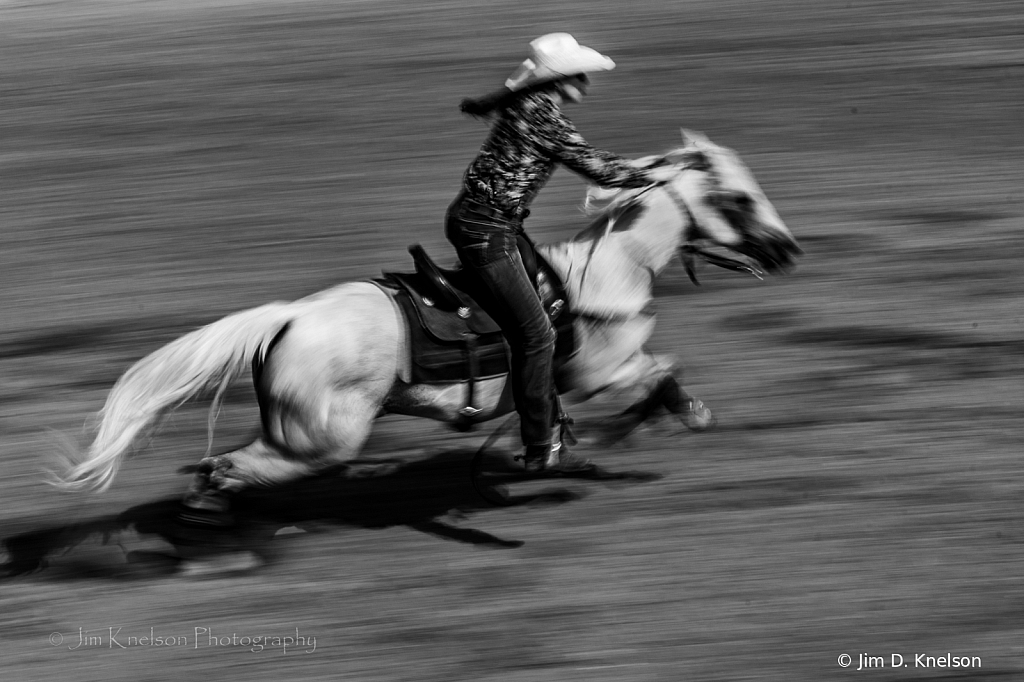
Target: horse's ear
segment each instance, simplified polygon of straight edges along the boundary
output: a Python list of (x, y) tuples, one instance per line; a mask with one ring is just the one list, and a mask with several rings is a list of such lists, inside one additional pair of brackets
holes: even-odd
[(708, 141), (708, 138), (700, 132), (689, 130), (685, 128), (680, 128), (681, 137), (684, 146), (702, 147), (704, 143)]

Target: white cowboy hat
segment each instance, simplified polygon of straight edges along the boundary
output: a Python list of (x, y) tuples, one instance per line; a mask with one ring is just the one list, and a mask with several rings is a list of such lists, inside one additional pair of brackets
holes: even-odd
[(582, 46), (568, 33), (551, 33), (537, 38), (530, 43), (531, 57), (525, 60), (506, 81), (505, 86), (512, 91), (518, 91), (528, 86), (573, 75), (614, 69), (615, 63), (609, 58), (588, 47)]

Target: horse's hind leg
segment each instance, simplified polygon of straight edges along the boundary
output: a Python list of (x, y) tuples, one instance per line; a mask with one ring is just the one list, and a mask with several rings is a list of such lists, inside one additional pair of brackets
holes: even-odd
[(234, 452), (207, 458), (201, 464), (188, 499), (196, 501), (206, 496), (222, 496), (253, 485), (272, 486), (310, 475), (355, 458), (368, 436), (373, 421), (398, 372), (399, 342), (402, 330), (391, 300), (376, 285), (360, 283), (345, 286), (315, 303), (319, 307), (294, 320), (262, 361), (254, 364), (254, 380), (260, 408), (263, 435), (252, 444)]
[(306, 460), (288, 455), (281, 449), (270, 444), (262, 437), (248, 445), (235, 451), (204, 457), (195, 468), (195, 473), (183, 501), (186, 507), (199, 510), (224, 511), (227, 506), (227, 496), (255, 485), (273, 485), (304, 477), (314, 472), (315, 468)]
[(357, 455), (369, 434), (378, 406), (361, 391), (335, 391), (317, 410), (287, 411), (276, 405), (270, 412), (273, 428), (248, 446), (228, 453), (206, 457), (199, 464), (185, 500), (186, 505), (197, 508), (216, 507), (231, 494), (252, 486), (270, 487), (309, 476), (350, 460)]

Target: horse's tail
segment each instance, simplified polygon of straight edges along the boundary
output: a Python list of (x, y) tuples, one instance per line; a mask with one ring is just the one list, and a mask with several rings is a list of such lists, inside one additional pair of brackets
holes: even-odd
[(217, 391), (211, 411), (211, 426), (224, 391), (250, 364), (254, 357), (264, 358), (272, 340), (296, 314), (293, 304), (278, 302), (236, 313), (187, 334), (138, 361), (116, 383), (100, 413), (96, 437), (82, 461), (69, 463), (52, 483), (59, 488), (72, 491), (105, 490), (110, 486), (124, 456), (138, 439), (150, 434), (162, 416), (187, 401), (216, 387)]

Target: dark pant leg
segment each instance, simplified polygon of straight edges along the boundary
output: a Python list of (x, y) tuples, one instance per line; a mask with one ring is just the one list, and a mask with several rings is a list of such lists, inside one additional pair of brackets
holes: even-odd
[(516, 233), (511, 226), (457, 212), (449, 215), (447, 234), (465, 266), (487, 291), (478, 301), (501, 327), (507, 338), (511, 352), (511, 376), (513, 397), (521, 420), (521, 434), (524, 445), (532, 446), (548, 445), (552, 439), (553, 389), (552, 369), (555, 339), (555, 332), (523, 265), (516, 240)]

